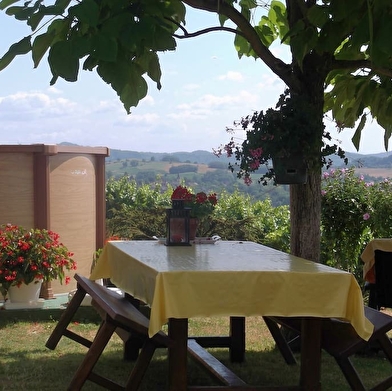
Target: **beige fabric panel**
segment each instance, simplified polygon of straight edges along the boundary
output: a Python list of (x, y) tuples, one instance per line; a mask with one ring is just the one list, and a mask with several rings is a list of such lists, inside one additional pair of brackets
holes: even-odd
[[(59, 234), (61, 240), (73, 254), (78, 265), (77, 272), (82, 275), (89, 276), (94, 252), (96, 247), (96, 183), (94, 157), (89, 155), (58, 154), (50, 158), (50, 211), (51, 229)], [(52, 282), (53, 293), (64, 293), (76, 288), (76, 284), (72, 277), (70, 285), (62, 285), (57, 281)], [(68, 276), (73, 277), (75, 271), (71, 271)]]
[(33, 154), (15, 153), (0, 154), (0, 224), (5, 224), (10, 223), (22, 226), (26, 228), (30, 228), (34, 226), (34, 188), (33, 183), (34, 179), (33, 170)]

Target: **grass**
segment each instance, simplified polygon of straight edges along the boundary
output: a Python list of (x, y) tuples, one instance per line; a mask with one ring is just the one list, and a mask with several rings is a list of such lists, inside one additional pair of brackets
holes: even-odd
[[(2, 318), (0, 313), (0, 391), (46, 390), (50, 391), (65, 390), (71, 378), (86, 352), (86, 348), (64, 337), (53, 352), (44, 346), (57, 321), (17, 321)], [(299, 383), (299, 366), (288, 366), (279, 353), (261, 317), (247, 318), (247, 341), (246, 362), (241, 364), (229, 363), (227, 349), (211, 349), (216, 356), (249, 384), (278, 385), (290, 385)], [(122, 360), (122, 341), (115, 335), (107, 347), (96, 367), (96, 371), (124, 384), (133, 364)], [(382, 356), (372, 357), (355, 356), (353, 360), (366, 385), (370, 387), (390, 374), (391, 366)], [(165, 350), (158, 350), (155, 355), (144, 379), (141, 390), (146, 391), (156, 390), (158, 385), (164, 389), (167, 381), (167, 356)], [(333, 359), (324, 353), (322, 359), (322, 381), (323, 391), (342, 391), (350, 389)], [(215, 335), (224, 334), (228, 328), (228, 319), (224, 318), (190, 320), (190, 335)], [(189, 361), (190, 384), (215, 385), (202, 368), (192, 361)], [(72, 323), (71, 328), (76, 332), (92, 338), (95, 334), (98, 324), (92, 321)], [(103, 389), (88, 381), (83, 388), (83, 391)]]

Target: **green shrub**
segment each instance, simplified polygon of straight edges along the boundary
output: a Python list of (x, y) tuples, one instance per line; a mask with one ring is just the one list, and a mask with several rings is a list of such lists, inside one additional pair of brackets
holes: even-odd
[[(242, 194), (238, 191), (231, 194), (224, 192), (218, 195), (218, 204), (212, 214), (200, 220), (197, 235), (202, 237), (216, 234), (225, 240), (249, 240), (264, 244), (285, 251), (289, 251), (289, 214), (287, 205), (274, 208), (269, 199), (262, 201), (253, 201), (250, 196)], [(164, 190), (162, 184), (150, 185), (140, 185), (124, 177), (118, 180), (110, 179), (106, 187), (107, 213), (107, 237), (116, 236), (126, 239), (147, 239), (153, 236), (166, 236), (165, 209), (171, 206), (170, 198), (173, 189), (170, 185)]]
[(358, 280), (362, 280), (362, 269), (363, 265), (360, 256), (365, 246), (372, 236), (370, 218), (372, 211), (372, 206), (369, 194), (369, 186), (363, 179), (355, 174), (354, 168), (347, 169), (331, 170), (323, 174), (322, 199), (322, 207), (321, 209), (322, 221), (321, 259), (322, 263), (351, 272), (356, 276)]

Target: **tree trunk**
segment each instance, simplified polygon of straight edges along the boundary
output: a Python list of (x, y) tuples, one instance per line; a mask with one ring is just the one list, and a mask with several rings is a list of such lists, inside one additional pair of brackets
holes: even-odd
[(291, 235), (291, 253), (306, 259), (319, 262), (320, 252), (320, 234), (321, 212), (321, 170), (314, 169), (308, 172), (308, 182), (304, 185), (290, 185), (290, 213)]
[(301, 87), (296, 93), (307, 100), (308, 104), (302, 108), (308, 116), (311, 112), (311, 118), (308, 126), (313, 130), (311, 134), (307, 133), (307, 140), (310, 146), (310, 149), (305, 156), (308, 166), (308, 179), (306, 185), (290, 185), (290, 214), (291, 236), (290, 246), (292, 254), (318, 263), (320, 259), (320, 243), (321, 235), (320, 231), (321, 221), (321, 170), (322, 166), (321, 157), (321, 151), (323, 144), (323, 136), (325, 127), (323, 123), (324, 87), (325, 74), (316, 70), (320, 68), (318, 64), (322, 63), (322, 58), (316, 57), (315, 59), (309, 56), (304, 63), (303, 69), (295, 69), (297, 77)]

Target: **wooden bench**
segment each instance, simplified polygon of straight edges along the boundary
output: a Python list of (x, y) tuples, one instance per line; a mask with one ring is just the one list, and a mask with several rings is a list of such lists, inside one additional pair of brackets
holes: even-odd
[[(87, 379), (110, 390), (137, 390), (157, 347), (166, 347), (173, 346), (173, 342), (167, 335), (162, 332), (157, 333), (154, 337), (148, 339), (149, 320), (126, 298), (86, 278), (76, 274), (77, 290), (45, 345), (50, 349), (55, 349), (62, 336), (65, 336), (89, 348), (89, 349), (69, 384), (68, 390), (73, 391), (80, 390)], [(124, 387), (92, 371), (94, 367), (114, 332), (119, 329), (130, 334), (139, 336), (142, 343), (140, 353)], [(93, 342), (69, 330), (68, 326), (87, 293), (92, 297), (92, 304), (102, 318), (102, 322)]]
[(206, 350), (202, 346), (197, 343), (195, 339), (188, 339), (188, 352), (192, 358), (206, 369), (211, 376), (215, 378), (223, 384), (232, 387), (247, 387), (246, 383), (241, 379)]
[[(374, 324), (374, 330), (371, 338), (367, 341), (360, 338), (350, 323), (338, 319), (330, 318), (323, 319), (322, 324), (321, 347), (328, 353), (333, 356), (343, 373), (352, 390), (359, 391), (365, 391), (366, 389), (358, 373), (354, 367), (350, 357), (355, 354), (370, 346), (379, 346), (383, 351), (387, 359), (392, 363), (392, 343), (386, 333), (392, 329), (392, 317), (386, 314), (369, 307), (365, 307), (365, 316)], [(301, 318), (291, 317), (266, 317), (268, 320), (289, 328), (301, 335)], [(385, 379), (380, 381), (372, 390), (382, 391), (392, 387), (392, 375)]]

